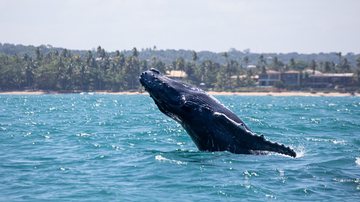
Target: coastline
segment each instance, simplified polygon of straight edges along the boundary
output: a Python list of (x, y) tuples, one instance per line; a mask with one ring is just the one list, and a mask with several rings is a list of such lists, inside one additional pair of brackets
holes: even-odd
[[(317, 92), (297, 91), (275, 92), (223, 92), (211, 91), (207, 91), (208, 94), (213, 95), (222, 95), (251, 96), (296, 96), (319, 97), (333, 97), (356, 96), (360, 96), (359, 92), (354, 94), (349, 93), (333, 92)], [(46, 91), (0, 91), (0, 95), (32, 95), (55, 94), (64, 94), (77, 93), (81, 94), (81, 92), (68, 92)], [(93, 94), (91, 93), (99, 94), (122, 95), (142, 95), (142, 94), (146, 95), (149, 93), (145, 92), (141, 92), (125, 91), (120, 92), (102, 91), (96, 91), (92, 92), (83, 92), (86, 94)]]

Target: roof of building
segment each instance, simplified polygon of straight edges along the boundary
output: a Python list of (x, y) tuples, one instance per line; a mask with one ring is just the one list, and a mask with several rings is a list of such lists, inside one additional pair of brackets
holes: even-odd
[(322, 74), (323, 74), (323, 73), (317, 70), (313, 71), (315, 70), (310, 69), (306, 69), (302, 72), (306, 73), (311, 74), (315, 75), (313, 74), (317, 75), (320, 74), (318, 75)]
[(297, 73), (297, 74), (301, 72), (294, 70), (290, 70), (283, 73)]
[(170, 77), (179, 78), (186, 78), (187, 76), (186, 72), (179, 70), (169, 70), (171, 71), (166, 71), (166, 76)]
[[(244, 74), (245, 75), (239, 75), (239, 79), (244, 79), (248, 77), (248, 76)], [(257, 75), (253, 75), (249, 78), (253, 79), (257, 79), (260, 77)], [(231, 79), (237, 79), (237, 75), (233, 75), (232, 77), (231, 75)]]
[(272, 70), (268, 70), (267, 69), (266, 74), (280, 74), (280, 72), (278, 71)]
[(320, 74), (310, 75), (312, 77), (353, 77), (354, 75), (354, 73), (324, 73)]

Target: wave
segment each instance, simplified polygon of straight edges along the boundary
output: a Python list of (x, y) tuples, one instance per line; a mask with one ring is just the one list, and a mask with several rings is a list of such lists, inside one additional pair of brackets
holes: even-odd
[(345, 140), (329, 139), (313, 138), (309, 138), (311, 137), (305, 139), (308, 141), (317, 142), (330, 142), (334, 144), (346, 145), (346, 141)]
[(166, 158), (161, 155), (156, 155), (155, 158), (155, 160), (162, 162), (168, 162), (173, 163), (179, 165), (187, 165), (187, 162), (185, 162), (178, 160), (174, 160)]

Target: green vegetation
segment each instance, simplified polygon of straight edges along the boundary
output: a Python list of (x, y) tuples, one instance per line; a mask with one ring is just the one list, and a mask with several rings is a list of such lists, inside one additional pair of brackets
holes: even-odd
[[(232, 91), (242, 87), (255, 87), (253, 76), (271, 70), (279, 71), (312, 69), (314, 71), (330, 72), (335, 73), (354, 72), (354, 78), (359, 84), (360, 72), (360, 55), (336, 53), (304, 54), (293, 53), (285, 54), (258, 54), (247, 51), (243, 52), (234, 50), (223, 53), (165, 50), (147, 49), (139, 51), (135, 47), (130, 51), (122, 51), (108, 52), (99, 46), (96, 50), (88, 51), (70, 50), (48, 46), (41, 46), (37, 47), (7, 44), (0, 44), (0, 90), (49, 90), (70, 92), (75, 91), (93, 91), (98, 90), (121, 91), (137, 90), (141, 89), (137, 78), (141, 72), (154, 67), (162, 72), (173, 70), (180, 70), (186, 72), (186, 81), (207, 89)], [(277, 87), (283, 87), (282, 83), (278, 83)]]

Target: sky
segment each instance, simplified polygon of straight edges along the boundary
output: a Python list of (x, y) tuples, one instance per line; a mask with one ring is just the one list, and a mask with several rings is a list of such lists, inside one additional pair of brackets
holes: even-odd
[(42, 44), (71, 49), (91, 50), (100, 45), (108, 51), (121, 50), (129, 50), (135, 47), (139, 49), (157, 47), (157, 49), (182, 49), (200, 51), (206, 50), (216, 52), (221, 52), (233, 49), (242, 50), (249, 49), (253, 52), (270, 53), (268, 52), (285, 53), (291, 52), (308, 53), (331, 52), (335, 51), (360, 53), (360, 0), (0, 0), (0, 43), (11, 43), (37, 46)]

